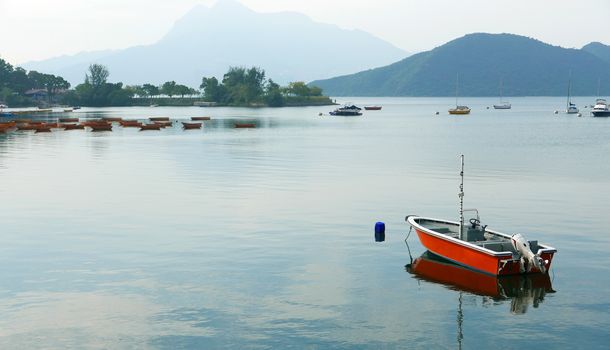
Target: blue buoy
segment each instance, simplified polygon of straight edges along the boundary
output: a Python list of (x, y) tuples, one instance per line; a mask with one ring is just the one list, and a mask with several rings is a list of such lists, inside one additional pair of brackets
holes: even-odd
[(384, 242), (385, 240), (385, 224), (382, 222), (377, 222), (375, 225), (375, 242)]

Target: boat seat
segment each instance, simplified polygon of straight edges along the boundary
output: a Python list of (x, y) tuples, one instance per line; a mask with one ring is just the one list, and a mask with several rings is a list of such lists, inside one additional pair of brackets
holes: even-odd
[(452, 233), (454, 232), (449, 229), (451, 228), (445, 227), (427, 227), (428, 229), (436, 232), (445, 234)]

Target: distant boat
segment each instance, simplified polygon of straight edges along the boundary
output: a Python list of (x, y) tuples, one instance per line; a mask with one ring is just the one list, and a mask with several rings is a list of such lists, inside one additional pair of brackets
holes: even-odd
[(459, 74), (457, 74), (456, 77), (456, 107), (454, 108), (449, 109), (449, 114), (456, 115), (465, 115), (470, 113), (471, 109), (467, 106), (462, 106), (458, 105), (458, 101), (459, 81)]
[(0, 104), (0, 109), (7, 108), (8, 108), (8, 106), (4, 104)]
[(610, 117), (610, 110), (608, 105), (605, 99), (597, 99), (595, 105), (591, 111), (592, 115), (596, 117)]
[(511, 109), (511, 104), (508, 102), (502, 101), (503, 99), (503, 80), (501, 80), (500, 83), (500, 102), (499, 104), (495, 104), (493, 105), (494, 109), (498, 109), (502, 110), (507, 109)]
[(158, 107), (158, 104), (151, 104), (150, 107)]
[(194, 123), (182, 122), (184, 130), (185, 129), (201, 129), (202, 123)]
[(162, 126), (158, 124), (142, 124), (140, 127), (140, 131), (153, 130), (159, 131), (160, 130)]
[(570, 72), (570, 76), (568, 84), (568, 90), (566, 106), (566, 113), (569, 114), (575, 114), (579, 113), (579, 110), (576, 106), (576, 105), (571, 102), (571, 70)]
[(256, 126), (256, 124), (252, 123), (235, 123), (234, 126), (236, 128), (255, 128)]
[(382, 106), (374, 105), (376, 106), (365, 106), (364, 109), (367, 110), (381, 110), (382, 108)]
[(362, 115), (361, 108), (358, 107), (354, 105), (345, 105), (339, 108), (338, 108), (333, 111), (329, 112), (330, 115), (335, 116), (358, 116)]

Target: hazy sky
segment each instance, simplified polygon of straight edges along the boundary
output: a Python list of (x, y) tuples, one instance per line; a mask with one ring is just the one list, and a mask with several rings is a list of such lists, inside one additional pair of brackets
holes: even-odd
[[(462, 35), (473, 32), (506, 32), (530, 36), (552, 44), (567, 47), (580, 47), (591, 41), (599, 41), (610, 44), (610, 0), (604, 0), (374, 0), (240, 0), (244, 5), (259, 12), (293, 11), (303, 13), (319, 22), (332, 23), (344, 28), (358, 28), (380, 37), (409, 52), (416, 52), (430, 49)], [(0, 56), (14, 64), (84, 51), (126, 47), (155, 42), (168, 31), (176, 20), (197, 4), (212, 5), (217, 0), (0, 0)]]

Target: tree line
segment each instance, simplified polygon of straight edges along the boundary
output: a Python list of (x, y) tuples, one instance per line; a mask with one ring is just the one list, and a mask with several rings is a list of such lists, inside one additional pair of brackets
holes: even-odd
[(293, 96), (298, 97), (322, 97), (322, 90), (317, 87), (310, 87), (303, 82), (290, 82), (287, 87), (282, 87), (271, 79), (267, 79), (265, 75), (265, 71), (257, 67), (246, 68), (244, 67), (230, 67), (227, 73), (225, 73), (221, 82), (215, 77), (203, 77), (200, 87), (203, 91), (204, 100), (225, 105), (247, 106), (248, 105), (265, 105), (273, 107), (283, 106), (288, 98)]
[[(32, 89), (44, 89), (48, 97), (48, 102), (60, 103), (77, 106), (126, 106), (141, 105), (166, 96), (170, 98), (190, 96), (220, 105), (241, 106), (266, 106), (277, 107), (286, 105), (290, 101), (297, 101), (301, 104), (305, 104), (311, 99), (324, 102), (330, 100), (322, 95), (322, 90), (317, 87), (311, 87), (303, 82), (292, 82), (283, 87), (266, 77), (265, 71), (257, 67), (230, 67), (220, 82), (216, 77), (203, 77), (199, 90), (171, 81), (159, 85), (149, 84), (124, 86), (122, 82), (114, 83), (108, 82), (110, 73), (107, 67), (99, 64), (91, 64), (85, 76), (84, 82), (69, 90), (70, 84), (61, 77), (32, 71), (28, 72), (21, 68), (15, 68), (0, 58), (0, 100), (11, 106), (26, 105), (34, 102), (25, 95), (26, 91)], [(182, 101), (182, 105), (192, 105), (192, 101)], [(173, 103), (174, 101), (163, 99), (163, 103)]]
[(70, 83), (61, 77), (50, 74), (46, 74), (35, 71), (27, 71), (20, 67), (14, 67), (4, 60), (0, 58), (0, 101), (10, 105), (19, 106), (27, 105), (31, 103), (31, 99), (25, 94), (30, 90), (45, 90), (46, 97), (49, 102), (54, 101), (59, 94), (70, 88)]

